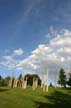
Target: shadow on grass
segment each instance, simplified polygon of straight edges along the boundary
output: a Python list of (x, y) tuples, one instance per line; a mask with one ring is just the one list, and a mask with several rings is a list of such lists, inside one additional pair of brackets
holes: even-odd
[(71, 96), (66, 94), (64, 94), (58, 91), (56, 91), (50, 96), (45, 96), (46, 100), (47, 98), (47, 103), (39, 102), (35, 102), (36, 104), (36, 108), (71, 108)]
[(9, 90), (11, 89), (5, 88), (0, 88), (0, 92), (4, 92)]

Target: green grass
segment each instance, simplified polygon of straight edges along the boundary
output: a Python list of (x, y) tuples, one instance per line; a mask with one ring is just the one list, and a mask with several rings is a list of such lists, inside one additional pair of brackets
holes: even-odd
[(38, 88), (34, 91), (33, 91), (31, 87), (29, 87), (25, 90), (24, 90), (20, 88), (12, 88), (14, 89), (10, 88), (0, 87), (0, 108), (71, 108), (71, 91), (70, 89), (66, 89), (56, 88), (57, 89), (53, 88), (49, 88), (49, 92), (48, 93), (44, 93), (40, 87)]

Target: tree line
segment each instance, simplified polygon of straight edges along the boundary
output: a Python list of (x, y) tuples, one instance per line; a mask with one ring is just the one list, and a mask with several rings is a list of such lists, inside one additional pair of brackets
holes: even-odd
[(61, 68), (59, 73), (58, 84), (62, 86), (60, 87), (66, 87), (67, 84), (70, 88), (71, 86), (71, 72), (69, 72), (69, 78), (67, 80), (67, 77), (65, 73), (66, 73), (64, 69), (62, 68)]
[[(40, 77), (36, 74), (31, 74), (33, 75), (29, 74), (26, 74), (24, 77), (25, 80), (27, 76), (28, 80), (27, 78), (27, 85), (32, 86), (33, 81), (33, 77), (37, 78), (38, 80), (38, 85), (41, 85), (41, 81)], [(1, 74), (0, 76), (0, 86), (8, 86), (9, 84), (10, 79), (11, 81), (11, 78), (12, 77), (8, 76), (4, 78), (2, 78)], [(16, 86), (21, 87), (22, 82), (21, 81), (21, 80), (23, 77), (21, 73), (17, 79), (18, 79), (18, 85)], [(14, 80), (14, 76), (12, 79), (13, 80)], [(13, 82), (13, 81), (12, 80), (12, 82)]]
[[(66, 87), (67, 84), (70, 88), (71, 86), (71, 71), (69, 74), (69, 78), (67, 79), (66, 73), (64, 69), (62, 67), (59, 72), (58, 78), (59, 77), (57, 82), (60, 86), (61, 84), (61, 87)], [(41, 81), (40, 77), (36, 74), (31, 74), (33, 75), (29, 74), (26, 74), (24, 78), (28, 77), (26, 78), (28, 78), (27, 81), (27, 85), (32, 86), (33, 81), (33, 77), (38, 78), (38, 85), (41, 85)], [(8, 86), (9, 82), (11, 79), (11, 78), (12, 77), (8, 76), (4, 78), (2, 78), (1, 74), (0, 77), (0, 86)], [(17, 79), (18, 79), (18, 86), (21, 86), (21, 80), (23, 76), (22, 75), (21, 73)], [(52, 85), (50, 82), (50, 87)]]

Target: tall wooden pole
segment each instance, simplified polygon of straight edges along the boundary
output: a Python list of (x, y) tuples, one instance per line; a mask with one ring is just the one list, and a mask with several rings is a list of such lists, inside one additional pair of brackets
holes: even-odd
[(43, 83), (43, 92), (48, 92), (48, 70), (44, 75), (44, 79), (42, 80), (44, 80)]

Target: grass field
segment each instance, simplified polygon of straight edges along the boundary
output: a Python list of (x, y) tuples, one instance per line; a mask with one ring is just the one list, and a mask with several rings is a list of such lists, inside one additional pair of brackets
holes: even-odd
[(62, 89), (58, 88), (54, 89), (56, 88), (49, 88), (49, 92), (48, 93), (44, 93), (41, 88), (37, 88), (34, 92), (31, 87), (29, 87), (25, 90), (24, 90), (20, 88), (16, 88), (10, 89), (11, 88), (0, 87), (0, 108), (71, 108), (71, 90), (67, 89)]

